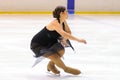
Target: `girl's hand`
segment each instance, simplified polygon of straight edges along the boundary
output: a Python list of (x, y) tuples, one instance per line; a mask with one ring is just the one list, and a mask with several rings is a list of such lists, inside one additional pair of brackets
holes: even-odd
[(61, 41), (61, 42), (64, 46), (68, 46), (68, 43), (67, 43), (65, 38), (64, 37)]
[(85, 44), (87, 44), (86, 40), (82, 39), (79, 39), (76, 41), (81, 42)]

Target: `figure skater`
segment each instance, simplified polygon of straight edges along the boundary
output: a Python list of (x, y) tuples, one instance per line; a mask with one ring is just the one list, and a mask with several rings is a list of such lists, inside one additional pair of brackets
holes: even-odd
[(64, 55), (64, 51), (65, 53), (64, 45), (66, 46), (68, 45), (66, 41), (68, 40), (68, 39), (77, 41), (78, 42), (86, 44), (87, 43), (86, 40), (77, 38), (72, 35), (71, 34), (70, 28), (69, 27), (66, 21), (66, 20), (68, 17), (68, 13), (65, 7), (63, 6), (58, 6), (54, 9), (53, 14), (54, 19), (39, 32), (32, 38), (31, 43), (31, 49), (35, 54), (35, 56), (36, 58), (43, 57), (50, 59), (50, 60), (47, 66), (47, 70), (53, 72), (55, 74), (60, 74), (60, 72), (55, 66), (55, 65), (62, 69), (67, 73), (74, 74), (72, 75), (77, 75), (81, 73), (81, 71), (77, 69), (66, 66), (62, 60), (61, 61), (61, 57)]

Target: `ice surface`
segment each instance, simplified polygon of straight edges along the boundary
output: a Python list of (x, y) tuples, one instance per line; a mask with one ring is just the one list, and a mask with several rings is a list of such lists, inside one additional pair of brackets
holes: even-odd
[(88, 44), (86, 45), (73, 41), (71, 41), (71, 42), (75, 49), (76, 53), (73, 52), (71, 48), (66, 48), (66, 50), (63, 61), (64, 61), (66, 65), (80, 69), (83, 73), (77, 76), (65, 73), (62, 69), (60, 69), (61, 73), (60, 77), (50, 74), (47, 73), (46, 67), (49, 60), (45, 59), (33, 68), (32, 67), (33, 64), (35, 60), (33, 52), (30, 49), (30, 42), (32, 37), (48, 23), (52, 20), (52, 15), (0, 15), (0, 80), (120, 80), (120, 16), (118, 15), (70, 15), (68, 20), (67, 21), (72, 31), (72, 34), (80, 38), (83, 38), (87, 40)]

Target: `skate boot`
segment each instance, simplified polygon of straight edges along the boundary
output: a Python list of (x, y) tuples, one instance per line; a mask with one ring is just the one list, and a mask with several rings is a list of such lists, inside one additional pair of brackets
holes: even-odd
[(49, 71), (51, 71), (55, 74), (60, 75), (60, 71), (56, 68), (54, 63), (51, 61), (50, 61), (47, 66), (47, 71), (51, 72)]
[(69, 67), (66, 67), (66, 69), (64, 71), (71, 74), (76, 75), (78, 75), (82, 72), (80, 70)]

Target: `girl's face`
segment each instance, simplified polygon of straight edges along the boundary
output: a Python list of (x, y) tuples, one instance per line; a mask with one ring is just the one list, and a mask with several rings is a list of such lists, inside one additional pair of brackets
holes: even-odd
[(64, 12), (61, 12), (61, 16), (63, 19), (67, 19), (68, 17), (68, 13), (66, 9)]

